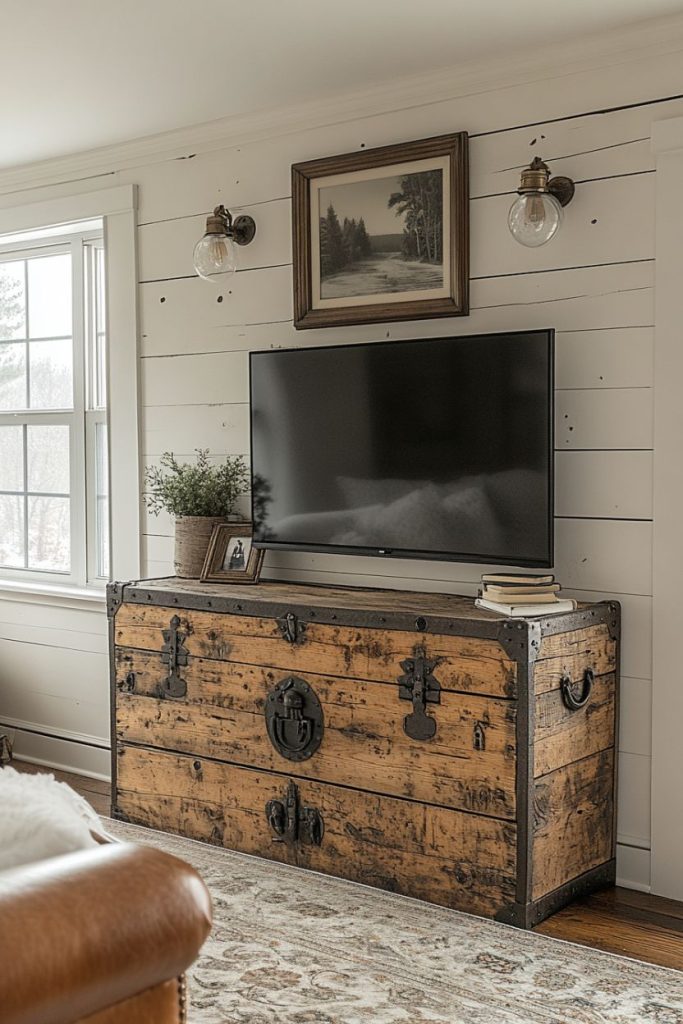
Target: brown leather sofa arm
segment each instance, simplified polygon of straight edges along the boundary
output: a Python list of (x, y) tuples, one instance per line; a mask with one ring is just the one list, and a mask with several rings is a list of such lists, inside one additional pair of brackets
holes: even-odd
[(70, 1024), (182, 974), (195, 959), (211, 928), (211, 903), (206, 887), (192, 867), (158, 850), (124, 844), (113, 844), (64, 856), (0, 874), (0, 1018), (3, 1024)]

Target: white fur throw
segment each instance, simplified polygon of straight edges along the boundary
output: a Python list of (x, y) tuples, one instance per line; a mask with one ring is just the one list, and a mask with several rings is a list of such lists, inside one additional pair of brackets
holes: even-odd
[(0, 871), (42, 860), (62, 854), (97, 845), (90, 832), (102, 834), (103, 830), (99, 818), (89, 804), (67, 785), (56, 781), (53, 775), (20, 773), (9, 767), (0, 768)]

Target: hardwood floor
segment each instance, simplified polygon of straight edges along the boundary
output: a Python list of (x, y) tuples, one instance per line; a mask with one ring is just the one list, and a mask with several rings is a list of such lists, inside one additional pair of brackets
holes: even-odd
[(590, 946), (609, 952), (683, 971), (683, 903), (619, 887), (615, 887), (578, 901), (547, 919), (536, 928), (538, 932), (582, 945)]
[[(615, 887), (578, 901), (548, 919), (535, 929), (540, 933), (586, 946), (683, 971), (683, 903), (619, 887)], [(92, 804), (98, 814), (108, 815), (110, 787), (107, 783), (60, 771), (54, 771), (55, 778), (70, 785)], [(13, 765), (17, 770), (35, 773), (49, 770), (41, 767), (15, 761)]]
[(15, 760), (12, 760), (12, 767), (19, 771), (31, 774), (52, 773), (58, 781), (66, 783), (87, 800), (98, 814), (108, 816), (110, 812), (110, 787), (109, 783), (62, 771)]

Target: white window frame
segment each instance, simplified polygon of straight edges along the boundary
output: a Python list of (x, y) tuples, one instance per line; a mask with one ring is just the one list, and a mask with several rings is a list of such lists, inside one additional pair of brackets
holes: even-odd
[[(65, 195), (26, 205), (0, 207), (0, 236), (101, 218), (106, 262), (106, 353), (109, 496), (110, 578), (115, 579), (137, 579), (141, 574), (141, 504), (139, 480), (140, 451), (139, 426), (136, 225), (136, 186), (126, 185), (82, 194)], [(11, 578), (2, 571), (0, 575), (0, 594), (4, 591), (44, 594), (51, 598), (102, 598), (103, 581), (85, 587), (51, 580), (36, 581), (37, 572), (24, 571), (19, 578)], [(72, 528), (87, 530), (86, 522), (73, 524)], [(87, 567), (83, 566), (83, 579), (87, 574)], [(0, 202), (11, 202), (10, 196)], [(33, 413), (32, 422), (38, 421)]]
[[(35, 410), (28, 408), (19, 412), (0, 412), (0, 425), (26, 426), (48, 424), (68, 426), (70, 441), (70, 572), (61, 572), (0, 566), (0, 580), (13, 580), (71, 586), (92, 586), (101, 588), (106, 581), (99, 575), (96, 556), (96, 530), (91, 507), (96, 477), (95, 446), (91, 438), (95, 430), (94, 423), (106, 421), (106, 409), (91, 409), (90, 395), (93, 391), (90, 367), (92, 342), (84, 284), (86, 244), (103, 243), (102, 229), (76, 231), (50, 239), (42, 238), (20, 243), (0, 244), (0, 262), (13, 261), (24, 262), (34, 258), (68, 253), (71, 257), (72, 299), (72, 355), (73, 377), (72, 407), (68, 409)], [(24, 526), (26, 546), (28, 524), (25, 520)], [(27, 363), (27, 375), (30, 370), (30, 359)]]
[[(91, 238), (89, 245), (83, 247), (82, 256), (89, 256), (89, 262), (83, 261), (83, 274), (78, 278), (83, 282), (86, 305), (84, 311), (86, 321), (84, 347), (87, 363), (84, 369), (86, 400), (84, 414), (85, 464), (86, 487), (85, 504), (87, 548), (86, 578), (90, 583), (102, 581), (103, 575), (100, 570), (99, 559), (100, 532), (99, 523), (99, 483), (97, 449), (97, 427), (108, 424), (105, 392), (103, 404), (99, 403), (98, 387), (100, 380), (98, 369), (99, 346), (97, 288), (96, 252), (101, 251), (105, 256), (103, 233), (97, 237)], [(106, 333), (105, 329), (105, 357), (104, 380), (106, 385)], [(95, 299), (91, 306), (87, 305), (88, 298)], [(107, 495), (109, 487), (107, 480)]]

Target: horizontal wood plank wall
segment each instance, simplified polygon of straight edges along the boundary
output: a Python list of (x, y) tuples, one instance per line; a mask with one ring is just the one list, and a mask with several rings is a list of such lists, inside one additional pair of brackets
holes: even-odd
[(9, 733), (17, 756), (25, 760), (105, 778), (109, 773), (108, 670), (107, 622), (103, 604), (87, 602), (80, 608), (48, 605), (41, 601), (26, 601), (3, 594), (0, 598), (0, 731)]
[[(130, 178), (140, 183), (140, 271), (145, 462), (154, 462), (167, 447), (184, 457), (206, 444), (216, 453), (245, 454), (248, 449), (248, 352), (257, 349), (553, 326), (557, 329), (556, 502), (556, 572), (569, 592), (588, 599), (604, 594), (623, 600), (624, 637), (619, 824), (625, 879), (648, 885), (642, 859), (630, 853), (649, 846), (649, 757), (652, 471), (653, 258), (654, 165), (649, 143), (651, 119), (683, 111), (681, 99), (535, 124), (486, 131), (494, 115), (482, 97), (477, 115), (462, 119), (456, 102), (408, 113), (392, 131), (383, 118), (322, 129), (142, 169)], [(406, 324), (297, 332), (292, 327), (289, 166), (293, 161), (463, 127), (471, 131), (472, 309), (470, 318)], [(473, 593), (481, 567), (315, 554), (271, 553), (266, 556), (266, 576), (294, 579)], [(574, 176), (578, 191), (557, 240), (538, 250), (526, 250), (512, 242), (505, 218), (520, 166), (538, 150), (556, 171)], [(241, 270), (225, 288), (209, 287), (193, 276), (191, 256), (207, 208), (219, 199), (243, 205), (258, 221), (257, 239), (244, 253)], [(145, 517), (145, 552), (149, 573), (170, 573), (173, 525), (168, 517)]]
[[(142, 380), (142, 464), (154, 462), (165, 449), (187, 458), (199, 446), (219, 455), (248, 452), (248, 351), (255, 349), (445, 335), (555, 326), (557, 333), (557, 574), (570, 594), (587, 600), (616, 596), (623, 604), (623, 685), (620, 766), (620, 875), (626, 883), (648, 886), (651, 669), (652, 367), (653, 356), (654, 164), (649, 142), (652, 120), (683, 114), (679, 52), (607, 60), (599, 70), (558, 73), (556, 78), (368, 116), (254, 141), (194, 151), (123, 170), (111, 163), (89, 185), (131, 182), (139, 186), (139, 283)], [(295, 332), (292, 323), (292, 278), (290, 236), (290, 166), (293, 162), (462, 129), (470, 131), (472, 246), (471, 316), (452, 320)], [(308, 554), (270, 553), (264, 574), (293, 580), (474, 593), (481, 566)], [(554, 172), (574, 177), (577, 193), (558, 238), (538, 251), (515, 245), (506, 228), (506, 213), (521, 169), (536, 152), (548, 160)], [(257, 237), (241, 254), (241, 271), (221, 289), (194, 277), (191, 252), (207, 213), (218, 201), (254, 215)], [(168, 516), (145, 516), (143, 524), (146, 575), (167, 575), (171, 572), (172, 524)], [(0, 205), (29, 201), (39, 190), (0, 197)], [(83, 184), (65, 182), (59, 188), (82, 191)]]

